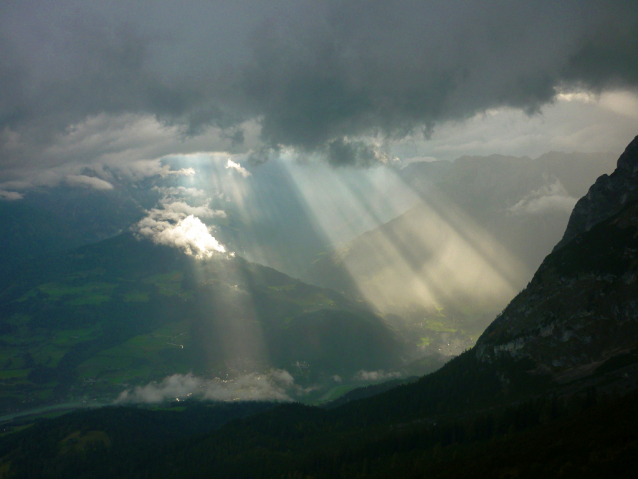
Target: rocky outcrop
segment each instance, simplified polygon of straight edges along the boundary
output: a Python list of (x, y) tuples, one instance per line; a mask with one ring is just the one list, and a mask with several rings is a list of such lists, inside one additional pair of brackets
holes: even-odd
[(560, 249), (578, 235), (590, 230), (596, 224), (616, 214), (627, 204), (638, 199), (638, 135), (627, 147), (625, 151), (619, 158), (616, 170), (610, 175), (602, 175), (591, 187), (587, 195), (580, 199), (575, 206), (562, 240), (555, 246), (554, 251)]
[(491, 361), (501, 356), (532, 359), (536, 363), (538, 371), (550, 372), (557, 378), (574, 378), (592, 371), (598, 364), (615, 355), (638, 347), (638, 136), (620, 157), (616, 171), (612, 175), (600, 177), (586, 196), (578, 202), (563, 241), (544, 261), (529, 284), (507, 307), (486, 330), (476, 344), (476, 354), (480, 361)]

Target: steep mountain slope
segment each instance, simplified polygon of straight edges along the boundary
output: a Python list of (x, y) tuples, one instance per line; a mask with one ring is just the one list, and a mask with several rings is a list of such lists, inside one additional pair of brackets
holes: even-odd
[(527, 288), (515, 298), (478, 341), (477, 352), (482, 360), (488, 360), (500, 354), (533, 359), (541, 370), (563, 375), (570, 372), (565, 378), (587, 373), (610, 357), (638, 346), (638, 286), (635, 281), (638, 270), (638, 202), (632, 202), (611, 218), (595, 225), (585, 234), (578, 236), (546, 259)]
[(627, 148), (618, 161), (618, 167), (612, 175), (600, 178), (575, 208), (563, 241), (545, 260), (526, 289), (515, 298), (479, 339), (476, 349), (479, 360), (488, 361), (500, 356), (532, 359), (539, 372), (550, 372), (558, 379), (566, 380), (588, 374), (608, 358), (638, 347), (638, 285), (636, 281), (638, 270), (638, 203), (636, 196), (638, 161), (638, 136)]
[(556, 246), (557, 250), (578, 235), (589, 230), (596, 224), (616, 214), (626, 205), (638, 199), (638, 141), (634, 139), (619, 158), (616, 170), (610, 175), (602, 175), (591, 187), (586, 195), (578, 201), (570, 217), (567, 228), (561, 241)]
[(160, 379), (171, 374), (192, 372), (207, 378), (232, 378), (251, 373), (263, 373), (274, 367), (289, 370), (302, 386), (333, 384), (332, 375), (350, 378), (358, 371), (395, 367), (401, 363), (402, 348), (387, 327), (378, 317), (330, 290), (308, 285), (269, 268), (248, 262), (241, 258), (218, 255), (208, 260), (195, 259), (178, 250), (135, 239), (131, 234), (125, 234), (105, 241), (25, 264), (11, 276), (0, 279), (0, 319), (2, 407), (15, 407), (26, 399), (35, 403), (80, 399), (109, 400), (127, 387)]

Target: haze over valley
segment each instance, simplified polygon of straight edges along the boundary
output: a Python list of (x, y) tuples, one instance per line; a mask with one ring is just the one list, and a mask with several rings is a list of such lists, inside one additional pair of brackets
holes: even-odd
[(635, 417), (638, 379), (638, 311), (635, 300), (638, 175), (638, 8), (633, 2), (569, 1), (558, 4), (471, 2), (284, 1), (180, 4), (176, 2), (49, 2), (34, 0), (0, 5), (0, 477), (265, 477), (467, 477), (469, 470), (488, 477), (603, 477), (609, 468), (622, 477), (635, 467)]

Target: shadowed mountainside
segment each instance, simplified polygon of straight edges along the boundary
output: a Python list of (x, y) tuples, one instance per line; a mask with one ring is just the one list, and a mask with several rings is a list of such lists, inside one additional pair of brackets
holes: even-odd
[(616, 170), (610, 175), (603, 175), (598, 178), (594, 185), (592, 185), (587, 194), (578, 201), (570, 217), (567, 228), (562, 239), (554, 248), (558, 249), (566, 244), (579, 234), (589, 230), (598, 223), (616, 214), (626, 205), (638, 199), (638, 136), (628, 146), (618, 160)]
[(3, 407), (16, 407), (26, 401), (35, 404), (77, 399), (108, 400), (126, 387), (159, 379), (177, 373), (193, 373), (207, 377), (230, 377), (277, 368), (289, 369), (302, 384), (333, 383), (332, 375), (350, 378), (358, 371), (397, 367), (401, 364), (402, 346), (379, 317), (331, 290), (308, 285), (270, 268), (247, 262), (243, 258), (218, 255), (210, 259), (196, 259), (175, 249), (138, 240), (128, 233), (111, 239), (25, 264), (11, 276), (0, 279), (0, 321), (2, 400)]
[(627, 148), (618, 161), (618, 167), (612, 175), (601, 177), (575, 208), (563, 241), (545, 260), (526, 289), (517, 296), (483, 334), (477, 344), (477, 356), (485, 362), (504, 355), (514, 358), (527, 358), (533, 360), (539, 372), (550, 372), (558, 379), (565, 380), (589, 374), (604, 360), (638, 347), (638, 284), (636, 280), (638, 269), (638, 202), (635, 194), (637, 181), (638, 159), (638, 136)]

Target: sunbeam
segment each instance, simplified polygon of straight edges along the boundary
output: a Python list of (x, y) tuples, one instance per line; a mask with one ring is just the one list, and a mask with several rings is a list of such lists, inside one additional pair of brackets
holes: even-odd
[[(357, 295), (384, 315), (389, 322), (409, 336), (429, 319), (438, 318), (456, 325), (461, 319), (471, 331), (470, 340), (474, 340), (486, 324), (521, 289), (531, 276), (531, 272), (498, 241), (450, 199), (431, 188), (426, 193), (414, 191), (391, 169), (383, 168), (383, 182), (377, 182), (374, 175), (359, 175), (356, 181), (336, 170), (327, 182), (314, 181), (311, 170), (295, 165), (288, 167), (310, 214), (325, 234), (337, 248), (331, 258), (332, 272), (322, 277), (322, 284)], [(351, 242), (343, 242), (344, 238), (352, 239), (360, 233), (356, 225), (349, 221), (348, 212), (354, 212), (358, 218), (364, 218), (370, 230)], [(454, 353), (471, 344), (465, 342), (443, 352)], [(411, 200), (413, 207), (406, 212), (404, 208)], [(452, 332), (457, 328), (443, 325)], [(398, 199), (395, 191), (402, 191)], [(347, 209), (341, 205), (345, 200)]]
[(219, 255), (209, 260), (195, 260), (191, 262), (193, 274), (198, 284), (197, 288), (199, 311), (199, 319), (193, 328), (193, 339), (198, 350), (206, 362), (206, 368), (212, 372), (225, 371), (235, 375), (265, 371), (269, 365), (269, 356), (258, 313), (255, 308), (254, 295), (250, 282), (242, 269), (243, 262)]

